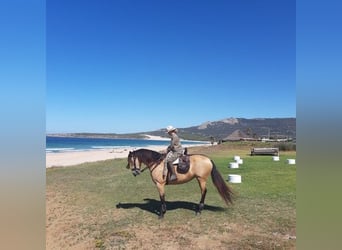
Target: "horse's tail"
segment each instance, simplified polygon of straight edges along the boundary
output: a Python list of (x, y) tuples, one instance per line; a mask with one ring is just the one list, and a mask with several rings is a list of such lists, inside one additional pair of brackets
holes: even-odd
[(218, 171), (213, 161), (211, 160), (213, 167), (211, 173), (212, 180), (220, 195), (227, 205), (229, 205), (229, 203), (233, 204), (233, 192), (226, 184), (223, 178), (219, 172)]

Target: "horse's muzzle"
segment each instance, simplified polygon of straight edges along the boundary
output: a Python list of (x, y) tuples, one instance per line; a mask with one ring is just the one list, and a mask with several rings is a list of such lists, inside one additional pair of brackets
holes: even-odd
[(134, 169), (133, 168), (132, 173), (135, 177), (141, 173), (142, 172), (138, 169)]

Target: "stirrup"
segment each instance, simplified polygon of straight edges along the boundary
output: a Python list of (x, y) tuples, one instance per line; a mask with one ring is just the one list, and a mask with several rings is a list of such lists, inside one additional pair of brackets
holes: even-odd
[(174, 181), (178, 179), (177, 178), (176, 174), (171, 174), (170, 179), (170, 181)]

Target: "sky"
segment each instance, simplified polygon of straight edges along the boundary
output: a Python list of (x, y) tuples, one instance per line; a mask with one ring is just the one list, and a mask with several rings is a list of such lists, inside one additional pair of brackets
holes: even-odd
[[(298, 249), (340, 249), (341, 208), (340, 191), (341, 161), (340, 157), (342, 120), (341, 97), (342, 68), (341, 1), (295, 1), (274, 1), (250, 0), (218, 1), (174, 1), (160, 0), (155, 2), (122, 0), (74, 1), (46, 0), (10, 0), (0, 2), (0, 84), (1, 190), (11, 190), (10, 195), (2, 195), (0, 215), (11, 220), (1, 232), (5, 232), (2, 249), (40, 249), (45, 247), (45, 187), (46, 181), (45, 158), (45, 131), (70, 131), (131, 132), (158, 129), (171, 124), (178, 127), (196, 125), (203, 121), (221, 119), (227, 117), (258, 117), (297, 116), (297, 145), (301, 166), (298, 170), (298, 218), (297, 232), (302, 240), (297, 242)], [(319, 180), (323, 201), (318, 203), (314, 192), (305, 192), (317, 187)], [(325, 178), (322, 178), (322, 166), (326, 167)]]
[(169, 0), (141, 1), (125, 0), (109, 1), (62, 0), (54, 1), (47, 0), (46, 8), (46, 133), (86, 132), (109, 133), (131, 133), (156, 130), (171, 125), (181, 128), (199, 125), (207, 121), (215, 121), (231, 117), (240, 118), (263, 118), (296, 117), (296, 4), (294, 0), (229, 1)]

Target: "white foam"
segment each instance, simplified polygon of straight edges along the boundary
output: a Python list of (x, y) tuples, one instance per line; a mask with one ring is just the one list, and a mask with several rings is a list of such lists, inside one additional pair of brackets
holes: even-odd
[(72, 151), (76, 149), (74, 148), (46, 148), (46, 152), (61, 151)]
[(129, 146), (93, 146), (90, 148), (97, 149), (111, 149), (116, 148), (131, 147)]

